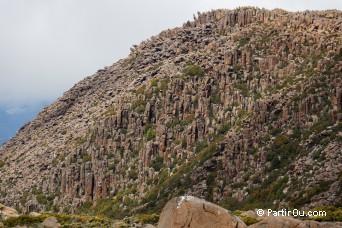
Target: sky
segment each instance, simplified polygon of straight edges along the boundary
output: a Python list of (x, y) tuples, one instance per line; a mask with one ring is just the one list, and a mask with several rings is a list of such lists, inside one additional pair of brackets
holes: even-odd
[(256, 6), (270, 9), (281, 8), (292, 11), (302, 11), (308, 9), (342, 9), (342, 0), (284, 0), (280, 1), (268, 0), (241, 0), (237, 1), (223, 0), (129, 0), (122, 1), (106, 0), (0, 0), (0, 104), (6, 107), (10, 113), (22, 112), (22, 105), (33, 104), (45, 101), (54, 101), (77, 82), (90, 75), (94, 74), (97, 70), (113, 63), (129, 54), (130, 47), (166, 29), (176, 27), (193, 18), (193, 14), (199, 11), (206, 11), (219, 8), (227, 8), (231, 9), (241, 6)]

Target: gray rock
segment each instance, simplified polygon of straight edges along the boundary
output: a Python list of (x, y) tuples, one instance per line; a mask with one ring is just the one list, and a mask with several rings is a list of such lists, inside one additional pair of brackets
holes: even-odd
[(61, 225), (59, 224), (57, 219), (53, 217), (49, 217), (45, 219), (42, 224), (45, 228), (54, 228), (61, 227)]
[(150, 224), (146, 224), (142, 227), (145, 228), (156, 228), (156, 227)]

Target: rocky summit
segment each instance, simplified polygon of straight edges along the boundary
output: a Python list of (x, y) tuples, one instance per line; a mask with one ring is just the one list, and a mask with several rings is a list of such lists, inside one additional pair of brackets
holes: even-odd
[(341, 207), (342, 197), (342, 124), (342, 12), (338, 10), (290, 12), (279, 9), (271, 10), (245, 7), (232, 10), (216, 10), (194, 15), (194, 19), (185, 23), (180, 27), (166, 30), (131, 48), (129, 56), (82, 80), (51, 105), (43, 109), (35, 119), (22, 127), (15, 137), (0, 148), (0, 203), (14, 208), (20, 213), (83, 213), (119, 219), (138, 214), (160, 213), (168, 201), (176, 196), (187, 195), (196, 196), (231, 210), (248, 210), (258, 208), (294, 208), (306, 210), (321, 206)]

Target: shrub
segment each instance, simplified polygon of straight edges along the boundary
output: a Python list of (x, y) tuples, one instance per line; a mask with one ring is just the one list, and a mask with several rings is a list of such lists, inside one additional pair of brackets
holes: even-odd
[(187, 148), (187, 143), (186, 138), (183, 138), (182, 141), (182, 148), (185, 149)]
[(155, 79), (151, 79), (150, 83), (152, 87), (157, 87), (158, 85), (158, 80), (154, 78)]
[(111, 116), (116, 115), (116, 110), (115, 112), (114, 108), (109, 108), (109, 109), (105, 111), (102, 115), (105, 116)]
[(185, 74), (189, 76), (200, 76), (200, 77), (204, 76), (204, 69), (197, 65), (192, 64), (188, 66), (187, 66), (185, 70)]
[(248, 96), (248, 88), (246, 83), (237, 83), (236, 86), (236, 88), (240, 90), (243, 96), (246, 97)]
[(21, 197), (20, 200), (20, 202), (22, 206), (26, 204), (29, 194), (28, 192), (24, 192)]
[(58, 205), (53, 205), (52, 209), (54, 213), (55, 212), (58, 213), (60, 209)]
[(57, 166), (59, 162), (60, 161), (56, 158), (54, 158), (51, 163), (52, 167), (57, 167)]
[(128, 177), (131, 179), (136, 180), (138, 178), (138, 174), (136, 170), (130, 170), (128, 173)]
[(258, 219), (251, 217), (242, 216), (240, 217), (243, 222), (248, 226), (252, 225), (253, 224), (257, 223), (261, 220), (258, 220)]
[(157, 223), (159, 219), (159, 215), (155, 214), (139, 214), (135, 216), (139, 219), (138, 220), (142, 223), (142, 225), (149, 223), (150, 224), (155, 224)]
[(322, 206), (309, 210), (312, 211), (324, 211), (326, 212), (326, 216), (318, 216), (314, 217), (314, 220), (317, 221), (322, 222), (320, 221), (329, 222), (342, 222), (342, 208), (340, 208), (329, 206)]
[(196, 153), (200, 152), (201, 151), (205, 148), (207, 147), (207, 142), (203, 140), (199, 141), (197, 141), (195, 146), (196, 148)]
[(154, 140), (156, 136), (156, 133), (152, 128), (148, 128), (145, 134), (145, 136), (147, 141)]
[(91, 157), (87, 154), (84, 154), (82, 159), (83, 161), (83, 163), (90, 161), (91, 161)]
[(254, 147), (248, 147), (246, 150), (248, 154), (253, 155), (257, 152), (257, 149)]
[(38, 203), (43, 204), (45, 204), (43, 205), (47, 204), (47, 200), (46, 196), (42, 193), (40, 193), (36, 195), (36, 201), (37, 199)]
[(169, 78), (161, 80), (160, 85), (160, 90), (165, 97), (166, 93), (166, 92), (168, 88)]
[(257, 93), (254, 93), (254, 100), (257, 100), (261, 98), (262, 96), (259, 92), (255, 92)]
[(34, 217), (29, 215), (20, 215), (19, 217), (15, 217), (9, 218), (3, 221), (4, 226), (7, 227), (12, 227), (25, 225), (29, 225), (37, 223), (42, 223), (48, 216), (41, 215), (41, 216)]
[(239, 47), (243, 47), (244, 46), (250, 41), (250, 37), (242, 37), (239, 41)]
[(83, 144), (87, 141), (87, 137), (85, 136), (83, 137), (77, 138), (76, 142), (75, 143), (76, 148), (77, 147)]
[(143, 113), (145, 111), (145, 107), (147, 103), (147, 101), (139, 99), (139, 100), (134, 101), (133, 104), (132, 108), (138, 112), (139, 113)]
[(155, 65), (150, 69), (153, 71), (157, 70), (159, 68), (163, 65), (163, 62), (159, 62), (159, 63)]
[(140, 94), (145, 94), (145, 91), (146, 87), (147, 86), (143, 85), (132, 92), (135, 92), (133, 93)]
[(0, 170), (5, 164), (5, 162), (1, 160), (0, 161)]
[(159, 171), (163, 166), (163, 160), (164, 160), (161, 156), (160, 157), (157, 153), (156, 158), (154, 162), (151, 166), (153, 167), (155, 171)]
[(283, 145), (288, 143), (289, 141), (287, 136), (283, 135), (277, 135), (274, 142), (275, 147), (279, 148), (279, 147), (283, 146)]
[(229, 124), (227, 123), (225, 123), (221, 125), (218, 129), (218, 134), (223, 135), (227, 132), (228, 132), (229, 128)]
[(210, 100), (212, 104), (219, 104), (220, 102), (220, 98), (218, 93), (214, 93), (210, 96)]
[(163, 183), (161, 182), (165, 181), (168, 176), (168, 169), (164, 169), (159, 173), (158, 178), (158, 183)]
[(236, 63), (233, 67), (233, 71), (236, 73), (240, 71), (241, 68), (242, 67), (237, 64)]
[(281, 129), (277, 128), (272, 128), (270, 132), (271, 135), (274, 136), (280, 133), (281, 133)]
[(206, 184), (208, 188), (208, 190), (207, 197), (206, 197), (208, 201), (212, 200), (212, 194), (215, 183), (215, 177), (216, 177), (215, 173), (209, 173), (207, 176), (206, 180)]

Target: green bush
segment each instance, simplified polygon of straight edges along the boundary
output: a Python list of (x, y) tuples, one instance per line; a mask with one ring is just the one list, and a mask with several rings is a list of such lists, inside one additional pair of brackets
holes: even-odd
[(192, 65), (188, 65), (185, 70), (185, 74), (192, 77), (195, 76), (200, 76), (200, 77), (204, 76), (204, 69), (197, 65), (191, 64)]
[(212, 104), (219, 104), (220, 102), (220, 98), (218, 93), (214, 93), (210, 96), (210, 100)]
[(44, 205), (47, 204), (47, 200), (46, 196), (42, 193), (40, 193), (36, 195), (36, 199), (38, 202), (39, 203)]
[(1, 160), (0, 161), (0, 170), (5, 164), (5, 162)]
[(131, 179), (136, 180), (138, 178), (138, 174), (136, 170), (130, 170), (128, 173), (128, 177)]
[(186, 138), (183, 138), (182, 141), (182, 148), (185, 149), (187, 148), (187, 143)]
[(236, 63), (233, 67), (233, 71), (236, 73), (238, 73), (240, 70), (241, 68), (242, 67), (237, 64)]
[(157, 153), (156, 158), (154, 162), (151, 166), (153, 167), (155, 171), (159, 171), (163, 166), (164, 159), (160, 156), (159, 156)]
[(243, 96), (246, 97), (248, 96), (248, 88), (246, 83), (237, 83), (236, 86), (236, 88), (240, 90)]
[(87, 154), (84, 154), (82, 159), (83, 161), (83, 163), (90, 161), (91, 161), (91, 157)]
[(87, 137), (85, 136), (83, 137), (77, 138), (75, 142), (75, 146), (77, 147), (83, 144), (87, 141)]
[(150, 83), (152, 87), (157, 87), (158, 85), (158, 80), (154, 78), (155, 79), (151, 79)]
[(252, 225), (259, 222), (260, 220), (257, 219), (252, 217), (241, 216), (240, 219), (248, 226)]
[(115, 170), (116, 164), (115, 163), (113, 164), (108, 165), (108, 170)]
[(135, 216), (137, 217), (137, 218), (141, 223), (142, 225), (147, 224), (155, 224), (157, 223), (159, 219), (159, 215), (155, 214), (139, 214)]
[(207, 142), (204, 140), (199, 140), (201, 141), (197, 141), (195, 145), (196, 149), (195, 152), (196, 150), (196, 154), (197, 153), (201, 151), (208, 146)]
[(160, 90), (165, 97), (166, 93), (166, 92), (168, 88), (169, 78), (161, 80), (160, 85)]
[(218, 133), (219, 135), (223, 135), (228, 132), (229, 128), (229, 124), (227, 123), (225, 123), (221, 125), (218, 129)]
[(313, 208), (315, 209), (310, 209), (310, 211), (324, 211), (326, 212), (326, 216), (318, 216), (314, 217), (315, 222), (316, 221), (323, 222), (321, 221), (328, 222), (342, 222), (342, 208), (340, 208), (329, 206), (320, 206), (322, 207)]
[(152, 128), (148, 128), (145, 134), (145, 136), (147, 141), (154, 140), (156, 136), (156, 133)]
[(257, 152), (257, 148), (253, 147), (248, 147), (246, 150), (246, 151), (248, 154), (253, 155)]
[(48, 216), (44, 215), (42, 215), (35, 217), (28, 215), (20, 215), (19, 217), (15, 217), (9, 218), (3, 221), (4, 226), (7, 227), (13, 227), (18, 226), (29, 225), (38, 223), (42, 223)]
[(143, 85), (142, 86), (134, 90), (133, 92), (137, 94), (145, 94), (145, 91), (146, 87), (147, 86)]
[(114, 108), (109, 108), (109, 109), (105, 111), (102, 115), (105, 116), (111, 116), (116, 115), (116, 110), (115, 112)]
[(209, 173), (207, 176), (206, 180), (206, 184), (208, 188), (208, 191), (206, 199), (209, 201), (212, 201), (212, 197), (213, 189), (215, 184), (215, 180), (216, 174), (214, 173)]
[(22, 206), (26, 204), (29, 194), (28, 192), (24, 192), (21, 197), (20, 200), (20, 202)]
[(167, 179), (168, 175), (168, 169), (164, 169), (159, 173), (158, 178), (158, 183), (161, 183)]
[(145, 106), (146, 108), (147, 101), (139, 99), (139, 100), (134, 101), (133, 104), (132, 108), (138, 112), (139, 113), (143, 113), (145, 110)]
[(242, 37), (239, 41), (239, 47), (243, 47), (244, 46), (250, 41), (250, 37)]

